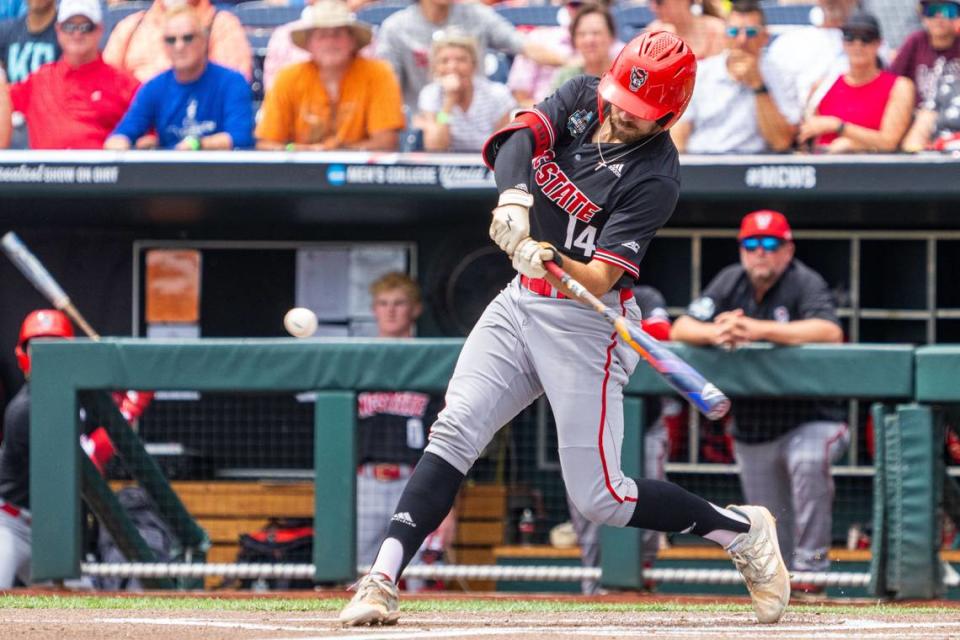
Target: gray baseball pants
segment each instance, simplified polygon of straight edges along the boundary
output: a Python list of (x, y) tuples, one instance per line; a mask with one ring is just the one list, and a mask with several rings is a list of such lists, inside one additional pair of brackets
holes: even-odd
[(766, 506), (777, 519), (777, 529), (782, 555), (792, 571), (826, 571), (829, 566), (828, 551), (831, 543), (834, 484), (830, 468), (845, 452), (850, 438), (846, 423), (818, 421), (803, 424), (772, 441), (755, 444), (735, 442), (735, 455), (741, 468), (740, 477), (746, 503)]

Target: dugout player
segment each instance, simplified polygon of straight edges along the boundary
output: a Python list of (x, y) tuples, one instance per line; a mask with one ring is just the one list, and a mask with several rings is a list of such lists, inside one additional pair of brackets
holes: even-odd
[(467, 338), (447, 390), (446, 405), (431, 429), (430, 441), (399, 502), (371, 572), (359, 581), (355, 596), (339, 615), (343, 624), (395, 623), (399, 616), (395, 583), (427, 533), (437, 526), (450, 509), (464, 476), (497, 431), (541, 394), (546, 394), (555, 415), (562, 472), (568, 493), (581, 513), (594, 522), (671, 532), (693, 532), (725, 546), (748, 584), (760, 622), (775, 622), (782, 616), (789, 598), (789, 579), (778, 548), (774, 520), (765, 508), (750, 506), (722, 509), (668, 482), (624, 477), (618, 460), (623, 434), (622, 389), (640, 356), (620, 340), (603, 318), (545, 279), (544, 260), (554, 260), (603, 301), (639, 323), (640, 314), (630, 290), (649, 242), (673, 212), (679, 193), (678, 154), (666, 130), (680, 117), (692, 94), (696, 70), (695, 55), (681, 39), (667, 32), (647, 32), (630, 41), (601, 79), (583, 76), (571, 80), (533, 109), (522, 113), (487, 142), (482, 155), (494, 172), (500, 196), (489, 232), (520, 274), (491, 302)]
[[(397, 503), (426, 445), (428, 429), (439, 411), (442, 399), (419, 391), (364, 391), (357, 395), (358, 458), (357, 481), (357, 560), (360, 567), (373, 564)], [(422, 310), (421, 293), (418, 284), (404, 273), (391, 272), (377, 279), (370, 286), (373, 314), (377, 324), (378, 338), (412, 338), (414, 325)], [(442, 558), (446, 547), (452, 537), (454, 520), (452, 512), (443, 524), (426, 539), (413, 563), (434, 562)], [(408, 588), (413, 586), (408, 579)]]
[[(25, 382), (6, 408), (4, 418), (4, 436), (0, 454), (0, 589), (7, 589), (13, 586), (16, 578), (25, 585), (30, 583), (31, 535), (29, 458), (30, 430), (30, 398), (29, 383), (31, 368), (29, 342), (35, 338), (71, 338), (75, 335), (68, 317), (61, 311), (44, 309), (31, 312), (23, 321), (15, 351), (18, 365), (25, 376)], [(101, 471), (115, 450), (104, 428), (96, 427), (87, 435), (81, 436), (81, 446)], [(152, 398), (152, 394), (138, 394), (133, 391), (113, 396), (127, 420), (132, 420), (139, 416)]]
[[(839, 403), (778, 399), (738, 399), (734, 406), (733, 435), (744, 495), (749, 502), (766, 506), (776, 516), (780, 547), (792, 570), (821, 572), (828, 570), (834, 488), (830, 467), (845, 451), (850, 439)], [(832, 297), (823, 278), (796, 258), (792, 232), (785, 216), (777, 211), (763, 210), (746, 214), (739, 230), (740, 262), (722, 270), (674, 324), (671, 338), (693, 344), (732, 348), (758, 340), (787, 345), (841, 342), (843, 337)], [(797, 585), (805, 592), (815, 589), (806, 585)]]

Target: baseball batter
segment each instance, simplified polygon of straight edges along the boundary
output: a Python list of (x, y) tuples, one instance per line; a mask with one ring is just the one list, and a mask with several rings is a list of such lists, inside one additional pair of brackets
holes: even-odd
[(726, 546), (745, 579), (761, 622), (775, 622), (782, 616), (790, 596), (789, 578), (778, 548), (774, 520), (765, 508), (748, 506), (722, 509), (666, 481), (625, 477), (619, 463), (623, 432), (622, 389), (640, 358), (598, 314), (568, 297), (570, 293), (547, 279), (543, 261), (554, 260), (603, 301), (639, 323), (640, 313), (630, 291), (649, 242), (671, 215), (679, 195), (679, 156), (666, 130), (681, 116), (692, 95), (696, 70), (695, 55), (677, 35), (649, 31), (629, 42), (602, 79), (579, 77), (493, 135), (484, 147), (483, 158), (494, 170), (500, 196), (490, 228), (491, 238), (510, 258), (519, 275), (491, 302), (466, 340), (447, 391), (445, 407), (431, 429), (429, 444), (402, 494), (371, 572), (359, 581), (356, 594), (339, 616), (344, 624), (395, 623), (399, 616), (396, 581), (425, 537), (447, 514), (466, 473), (499, 428), (542, 394), (546, 394), (555, 415), (562, 472), (568, 493), (580, 512), (593, 522), (671, 532), (691, 532)]

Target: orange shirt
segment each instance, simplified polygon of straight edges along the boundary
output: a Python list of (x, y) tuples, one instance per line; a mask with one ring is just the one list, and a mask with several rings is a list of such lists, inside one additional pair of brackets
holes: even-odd
[(402, 97), (398, 81), (389, 64), (383, 61), (356, 57), (341, 80), (339, 100), (331, 103), (317, 66), (311, 61), (294, 64), (283, 69), (278, 75), (271, 90), (266, 94), (256, 132), (256, 139), (280, 143), (316, 144), (321, 143), (332, 149), (357, 143), (380, 131), (402, 129), (405, 124), (402, 108)]
[[(156, 0), (148, 10), (134, 13), (121, 20), (112, 31), (103, 52), (105, 62), (133, 74), (141, 83), (170, 68), (171, 63), (162, 42), (164, 22), (164, 0)], [(252, 76), (252, 52), (243, 26), (235, 15), (226, 11), (217, 11), (208, 0), (200, 0), (195, 8), (204, 24), (210, 25), (209, 46), (209, 60), (240, 72), (249, 80)]]

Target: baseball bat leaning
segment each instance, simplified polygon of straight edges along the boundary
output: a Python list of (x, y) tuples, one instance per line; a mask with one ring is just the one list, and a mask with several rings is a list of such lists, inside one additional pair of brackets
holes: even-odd
[(99, 340), (100, 336), (91, 327), (73, 304), (68, 296), (39, 260), (32, 253), (15, 233), (11, 231), (5, 234), (0, 241), (0, 245), (13, 263), (38, 291), (53, 304), (55, 308), (64, 312), (80, 327), (87, 336), (94, 340)]
[(553, 261), (544, 262), (545, 269), (579, 298), (614, 326), (619, 336), (632, 348), (660, 375), (678, 392), (696, 406), (701, 413), (711, 420), (716, 420), (724, 416), (729, 411), (731, 404), (726, 395), (691, 366), (665, 347), (661, 343), (625, 318), (608, 307)]

